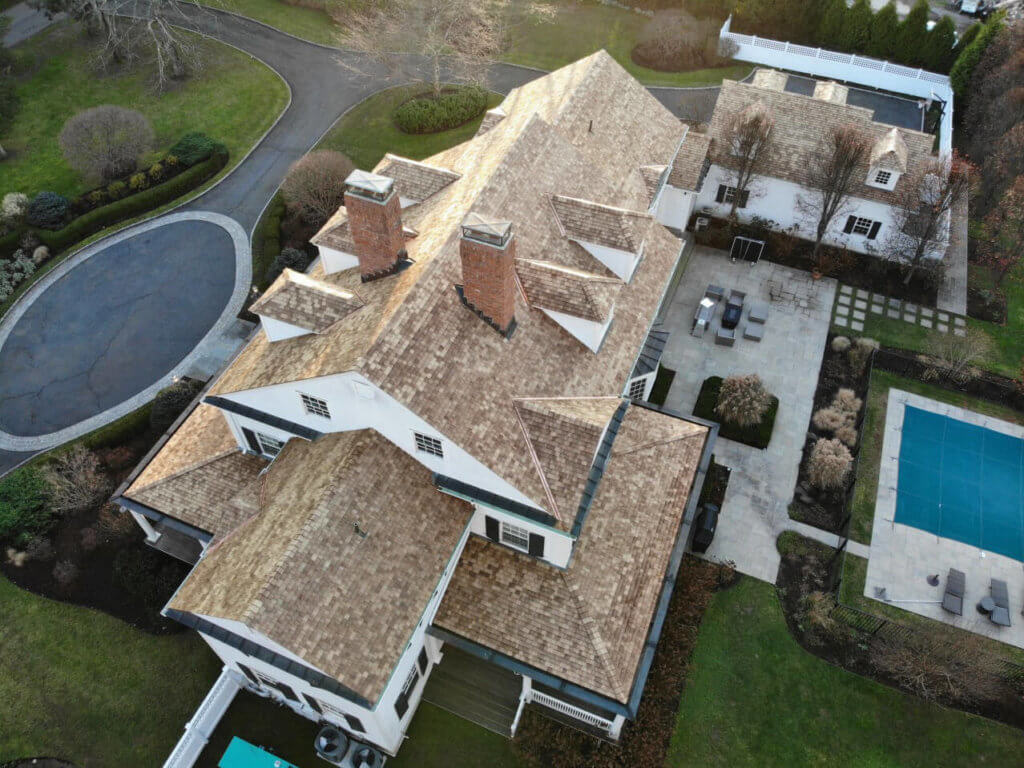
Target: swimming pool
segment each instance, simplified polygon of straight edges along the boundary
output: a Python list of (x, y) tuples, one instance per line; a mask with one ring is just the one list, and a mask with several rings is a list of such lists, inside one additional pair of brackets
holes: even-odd
[(960, 420), (907, 405), (903, 417), (895, 521), (993, 552), (1024, 561), (1024, 440)]

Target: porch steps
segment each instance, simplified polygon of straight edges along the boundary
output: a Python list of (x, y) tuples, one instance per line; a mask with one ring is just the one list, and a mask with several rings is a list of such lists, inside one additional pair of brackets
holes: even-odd
[(441, 662), (431, 673), (423, 692), (423, 700), (503, 736), (510, 737), (512, 724), (517, 712), (522, 680), (519, 676), (476, 657), (450, 645), (446, 645), (443, 650), (444, 655)]

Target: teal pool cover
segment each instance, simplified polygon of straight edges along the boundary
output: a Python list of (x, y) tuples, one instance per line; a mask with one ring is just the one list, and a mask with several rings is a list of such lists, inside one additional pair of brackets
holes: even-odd
[(220, 768), (297, 768), (296, 766), (237, 737), (233, 738), (218, 764)]
[(911, 526), (1012, 558), (1024, 561), (1024, 440), (907, 405), (903, 421), (895, 522)]

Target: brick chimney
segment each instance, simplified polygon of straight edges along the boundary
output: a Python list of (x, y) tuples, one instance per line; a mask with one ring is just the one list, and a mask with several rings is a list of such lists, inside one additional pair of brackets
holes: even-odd
[(406, 254), (399, 197), (395, 190), (393, 179), (355, 169), (346, 180), (344, 199), (351, 235), (359, 261), (361, 274), (364, 281), (389, 274), (396, 270)]
[(459, 289), (463, 301), (486, 321), (505, 336), (511, 336), (515, 326), (514, 314), (516, 285), (515, 280), (515, 243), (510, 222), (492, 219), (471, 212), (462, 222), (462, 235), (460, 244), (463, 284)]

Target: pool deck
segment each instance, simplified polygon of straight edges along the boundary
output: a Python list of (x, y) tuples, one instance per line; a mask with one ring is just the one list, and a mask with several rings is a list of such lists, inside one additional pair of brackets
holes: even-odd
[[(913, 527), (894, 522), (896, 507), (901, 436), (905, 408), (909, 406), (936, 413), (1024, 439), (1024, 427), (892, 388), (889, 393), (877, 496), (864, 596), (879, 600), (876, 589), (885, 589), (885, 603), (1024, 649), (1024, 563), (1014, 559)], [(1009, 590), (1011, 627), (999, 627), (975, 609), (977, 604), (988, 593), (991, 578), (1006, 580)], [(955, 616), (940, 608), (948, 569), (955, 568), (967, 574), (963, 616)], [(927, 576), (939, 574), (939, 586), (932, 587), (927, 582)]]

